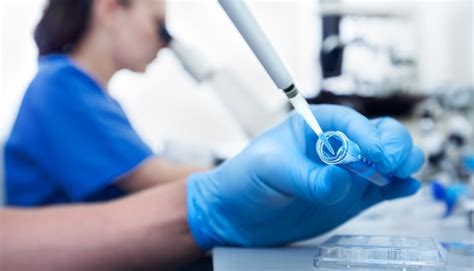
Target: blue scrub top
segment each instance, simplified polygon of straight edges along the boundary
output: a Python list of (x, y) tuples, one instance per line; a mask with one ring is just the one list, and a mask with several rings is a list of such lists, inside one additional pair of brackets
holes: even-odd
[(15, 123), (4, 149), (7, 205), (34, 206), (61, 203), (101, 201), (123, 196), (125, 192), (119, 189), (115, 184), (118, 180), (132, 170), (143, 161), (152, 155), (152, 151), (141, 139), (131, 125), (120, 105), (113, 99), (87, 74), (76, 66), (67, 55), (50, 55), (40, 58), (38, 72), (26, 91)]

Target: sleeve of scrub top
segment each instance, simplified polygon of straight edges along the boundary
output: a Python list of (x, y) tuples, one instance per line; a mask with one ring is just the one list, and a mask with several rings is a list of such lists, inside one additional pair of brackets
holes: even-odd
[(81, 83), (72, 83), (66, 79), (59, 78), (45, 86), (41, 96), (35, 97), (37, 121), (41, 131), (40, 136), (44, 151), (43, 159), (40, 159), (49, 176), (59, 184), (74, 201), (79, 201), (109, 186), (128, 173), (148, 157), (152, 155), (152, 151), (142, 140), (133, 128), (119, 105), (106, 94), (91, 80), (83, 79)]

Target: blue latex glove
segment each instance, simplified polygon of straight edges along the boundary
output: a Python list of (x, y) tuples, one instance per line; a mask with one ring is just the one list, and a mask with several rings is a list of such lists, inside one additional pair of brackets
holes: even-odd
[(293, 113), (288, 119), (256, 139), (236, 157), (226, 162), (211, 172), (192, 175), (188, 181), (187, 201), (188, 211), (188, 221), (192, 235), (200, 248), (204, 250), (223, 245), (254, 246), (277, 245), (312, 237), (328, 231), (348, 220), (369, 207), (384, 200), (397, 198), (414, 194), (420, 186), (419, 182), (409, 177), (420, 168), (424, 160), (421, 150), (413, 145), (411, 137), (403, 125), (391, 118), (383, 118), (370, 121), (358, 113), (346, 107), (325, 105), (311, 107), (323, 130), (338, 130), (343, 132), (361, 147), (363, 154), (378, 165), (381, 172), (394, 174), (392, 183), (381, 188), (339, 167), (325, 165), (318, 158), (315, 150), (316, 136), (299, 115)]

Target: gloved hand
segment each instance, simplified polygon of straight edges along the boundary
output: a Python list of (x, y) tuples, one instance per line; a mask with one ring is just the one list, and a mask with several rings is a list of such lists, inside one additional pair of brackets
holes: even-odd
[(381, 188), (339, 167), (325, 165), (318, 158), (315, 150), (316, 136), (300, 116), (293, 113), (288, 119), (256, 139), (236, 157), (226, 162), (211, 172), (192, 175), (188, 181), (187, 193), (188, 223), (192, 234), (199, 247), (206, 250), (219, 245), (254, 246), (277, 245), (304, 239), (324, 233), (336, 227), (371, 206), (384, 200), (397, 198), (414, 194), (419, 188), (419, 182), (409, 177), (420, 168), (424, 160), (421, 150), (413, 145), (411, 137), (402, 124), (391, 118), (383, 118), (370, 121), (358, 113), (348, 108), (340, 106), (324, 105), (311, 108), (324, 130), (336, 130), (344, 132), (350, 139), (359, 144), (364, 155), (377, 164), (380, 172), (393, 174), (393, 181), (388, 185)]

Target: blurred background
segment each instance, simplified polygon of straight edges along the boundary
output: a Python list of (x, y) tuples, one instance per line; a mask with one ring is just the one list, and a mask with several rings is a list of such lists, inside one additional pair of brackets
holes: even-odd
[[(404, 121), (427, 154), (428, 162), (419, 177), (430, 184), (432, 195), (442, 203), (444, 215), (449, 215), (457, 208), (468, 214), (472, 228), (474, 221), (472, 198), (473, 168), (474, 79), (473, 72), (473, 2), (469, 0), (435, 1), (385, 1), (339, 0), (255, 1), (247, 1), (257, 19), (291, 70), (306, 98), (312, 103), (332, 103), (348, 105), (370, 117), (390, 115)], [(232, 156), (252, 138), (287, 114), (290, 109), (284, 96), (280, 94), (216, 1), (168, 1), (168, 29), (180, 43), (176, 48), (163, 50), (144, 75), (125, 71), (119, 72), (110, 84), (111, 94), (121, 102), (136, 129), (154, 150), (176, 161), (210, 165)], [(2, 0), (0, 6), (0, 142), (4, 143), (14, 121), (24, 92), (37, 69), (37, 52), (32, 33), (44, 6), (45, 0)]]

